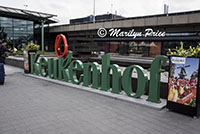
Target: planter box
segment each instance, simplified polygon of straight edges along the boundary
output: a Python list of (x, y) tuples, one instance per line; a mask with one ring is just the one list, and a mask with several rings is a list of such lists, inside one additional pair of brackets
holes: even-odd
[(190, 116), (194, 116), (199, 117), (199, 113), (200, 109), (199, 104), (200, 100), (199, 95), (199, 85), (200, 81), (199, 76), (200, 59), (199, 58), (189, 57), (190, 58), (171, 56), (173, 57), (169, 57), (170, 68), (169, 70), (168, 89), (168, 95), (167, 108), (170, 110), (185, 114)]

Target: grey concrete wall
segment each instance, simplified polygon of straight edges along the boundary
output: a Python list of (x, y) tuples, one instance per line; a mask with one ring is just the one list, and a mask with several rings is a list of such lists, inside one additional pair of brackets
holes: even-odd
[(105, 22), (101, 22), (85, 24), (73, 25), (58, 26), (54, 27), (50, 27), (50, 32), (64, 32), (72, 31), (91, 30), (95, 30), (101, 27), (108, 28), (121, 28), (132, 27), (130, 28), (137, 27), (142, 27), (155, 26), (170, 25), (189, 24), (195, 24), (199, 23), (200, 25), (200, 13), (196, 13), (192, 14), (175, 15), (167, 16), (154, 16), (147, 18), (137, 18), (122, 20), (111, 21)]
[(188, 22), (188, 15), (179, 15), (177, 16), (173, 16), (172, 19), (172, 24), (187, 24)]
[(145, 25), (148, 26), (157, 26), (158, 24), (158, 18), (157, 17), (153, 17), (151, 18), (146, 18), (145, 21)]
[(120, 23), (122, 23), (122, 27), (133, 27), (134, 26), (133, 19), (129, 20), (125, 20)]
[(24, 61), (23, 60), (19, 60), (11, 58), (6, 58), (5, 62), (8, 66), (9, 65), (17, 67), (24, 69)]
[(170, 16), (166, 16), (164, 17), (158, 17), (157, 22), (158, 20), (158, 25), (167, 25), (172, 24), (172, 17)]

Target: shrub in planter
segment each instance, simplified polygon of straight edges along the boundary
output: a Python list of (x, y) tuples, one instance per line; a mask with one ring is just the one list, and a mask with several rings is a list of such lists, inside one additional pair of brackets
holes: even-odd
[(200, 57), (200, 44), (196, 47), (194, 47), (190, 46), (189, 49), (184, 49), (183, 46), (184, 45), (182, 41), (181, 44), (180, 42), (181, 46), (180, 48), (176, 47), (176, 49), (168, 49), (168, 51), (167, 55), (169, 56), (173, 56), (186, 57)]
[(40, 46), (36, 44), (32, 43), (30, 43), (26, 46), (25, 50), (28, 51), (38, 51), (40, 48)]

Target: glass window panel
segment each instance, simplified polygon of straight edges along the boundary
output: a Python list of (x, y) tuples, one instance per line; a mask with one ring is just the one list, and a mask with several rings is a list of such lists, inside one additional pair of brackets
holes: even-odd
[(27, 25), (33, 25), (33, 22), (31, 21), (27, 21)]
[(29, 31), (33, 31), (33, 28), (28, 27), (27, 31), (28, 30)]
[(10, 25), (12, 25), (12, 21), (0, 21), (1, 24)]
[(0, 17), (0, 20), (3, 21), (12, 21), (12, 18)]
[(12, 27), (4, 27), (4, 30), (7, 31), (12, 31)]
[(29, 21), (17, 19), (8, 18), (4, 17), (0, 17), (0, 27), (3, 27), (5, 34), (7, 35), (6, 38), (11, 40), (11, 42), (15, 42), (15, 48), (18, 44), (19, 46), (21, 41), (22, 42), (23, 39), (23, 42), (27, 42), (33, 39), (33, 32), (34, 28), (33, 30), (34, 23), (31, 21)]

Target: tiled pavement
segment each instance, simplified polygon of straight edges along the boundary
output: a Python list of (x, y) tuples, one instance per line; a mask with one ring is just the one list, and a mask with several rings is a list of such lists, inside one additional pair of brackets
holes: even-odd
[[(4, 86), (0, 86), (0, 134), (147, 134), (145, 133), (152, 134), (199, 134), (200, 130), (200, 119), (196, 119), (172, 112), (170, 112), (165, 109), (159, 111), (142, 106), (137, 105), (103, 96), (67, 87), (28, 77), (23, 75), (19, 70), (14, 72), (15, 68), (6, 65), (7, 71), (6, 82)], [(14, 71), (11, 73), (7, 72), (10, 70)]]

